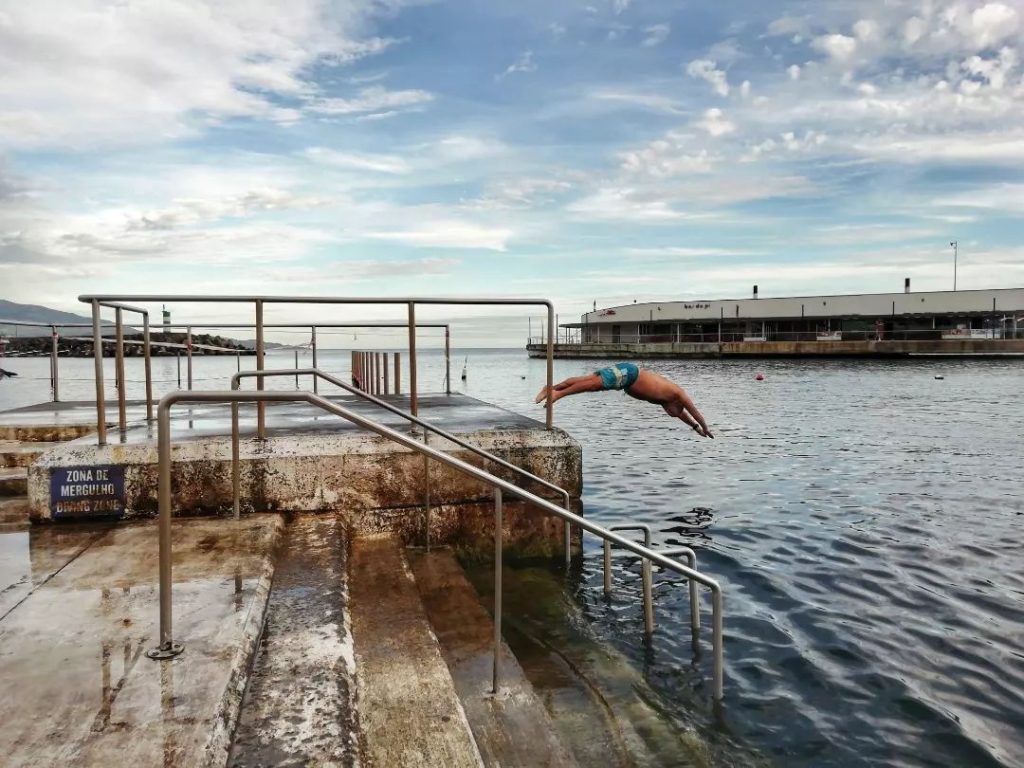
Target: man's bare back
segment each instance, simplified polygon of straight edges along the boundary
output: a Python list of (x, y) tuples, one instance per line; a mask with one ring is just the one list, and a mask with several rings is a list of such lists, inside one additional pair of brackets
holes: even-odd
[[(662, 406), (669, 416), (682, 420), (702, 436), (714, 438), (704, 418), (687, 393), (675, 383), (658, 374), (629, 363), (621, 363), (587, 375), (567, 379), (553, 386), (551, 394), (553, 402), (566, 396), (586, 392), (621, 389), (634, 398)], [(538, 394), (535, 401), (539, 403), (547, 399), (548, 392), (545, 386)]]

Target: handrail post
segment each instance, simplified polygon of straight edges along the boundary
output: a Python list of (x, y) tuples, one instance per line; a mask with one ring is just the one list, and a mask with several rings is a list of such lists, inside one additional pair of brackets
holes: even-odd
[[(255, 299), (256, 338), (256, 366), (261, 372), (264, 368), (264, 308), (262, 299)], [(260, 441), (265, 440), (265, 403), (261, 400), (257, 405), (257, 437)], [(257, 377), (257, 390), (264, 390), (263, 377)]]
[(653, 584), (652, 565), (650, 560), (644, 558), (642, 561), (642, 580), (644, 604), (644, 615), (645, 633), (649, 635), (653, 634), (655, 627), (653, 609)]
[(497, 486), (494, 491), (494, 536), (495, 558), (494, 587), (494, 640), (492, 686), (492, 693), (497, 695), (499, 688), (499, 670), (501, 654), (502, 622), (502, 540), (503, 526), (502, 489)]
[(158, 406), (159, 509), (159, 591), (160, 613), (160, 641), (158, 647), (146, 652), (147, 657), (157, 660), (170, 659), (182, 652), (183, 646), (173, 642), (172, 615), (172, 584), (171, 521), (172, 514), (171, 501), (171, 446), (169, 409), (174, 400), (166, 398)]
[(606, 538), (603, 542), (603, 581), (604, 593), (606, 597), (610, 596), (612, 591), (611, 568), (611, 543)]
[(116, 327), (115, 364), (118, 383), (118, 418), (119, 426), (122, 436), (127, 427), (126, 408), (126, 388), (124, 358), (124, 343), (123, 310), (119, 307), (115, 309)]
[[(571, 540), (572, 532), (571, 524), (567, 520), (563, 520), (564, 544), (564, 550), (566, 565), (571, 565), (572, 555), (572, 544)], [(563, 492), (566, 511), (571, 511), (571, 502), (568, 492)]]
[[(382, 353), (383, 369), (383, 394), (387, 395), (390, 394), (390, 384), (389, 377), (390, 379), (389, 364), (389, 356), (387, 352)], [(318, 380), (319, 377), (314, 376), (314, 381)]]
[(299, 366), (299, 356), (298, 349), (294, 349), (294, 367), (296, 371), (295, 376), (295, 389), (298, 390), (299, 388), (299, 376), (298, 372)]
[(713, 698), (716, 703), (721, 702), (724, 696), (724, 650), (723, 645), (724, 641), (723, 624), (723, 597), (720, 587), (716, 586), (712, 588), (713, 624)]
[(192, 332), (191, 327), (187, 327), (186, 332), (186, 345), (187, 367), (187, 388), (190, 392), (193, 388), (193, 349)]
[(51, 352), (52, 358), (52, 390), (53, 402), (59, 402), (59, 364), (58, 343), (59, 339), (56, 326), (51, 326), (52, 336)]
[(553, 333), (554, 309), (552, 304), (547, 302), (548, 318), (547, 343), (546, 379), (547, 385), (546, 420), (546, 427), (549, 431), (553, 426), (553, 365), (554, 343)]
[(152, 381), (150, 324), (149, 316), (148, 312), (143, 315), (144, 347), (144, 368), (146, 407), (146, 416), (147, 422), (153, 422)]
[(97, 445), (102, 446), (107, 444), (106, 433), (105, 399), (100, 309), (99, 300), (93, 299), (92, 304), (95, 383), (96, 395), (97, 427)]
[(398, 396), (400, 393), (400, 389), (401, 373), (400, 352), (394, 352), (394, 393)]
[[(430, 525), (431, 517), (430, 496), (431, 498), (429, 456), (424, 452), (424, 476), (425, 498), (424, 504), (426, 551), (430, 552)], [(428, 446), (428, 431), (424, 430), (423, 439), (424, 445)]]
[(410, 391), (411, 404), (410, 411), (413, 415), (418, 415), (417, 363), (416, 356), (416, 334), (415, 303), (411, 301), (408, 304), (409, 351)]
[(451, 396), (451, 384), (450, 361), (450, 326), (446, 324), (445, 329), (445, 378), (446, 394)]
[[(316, 326), (311, 326), (311, 342), (312, 366), (314, 369), (318, 369), (317, 342)], [(313, 378), (313, 390), (314, 394), (318, 394), (318, 384), (319, 378), (315, 376)]]
[(239, 406), (238, 402), (232, 402), (231, 406), (232, 424), (232, 484), (233, 506), (233, 516), (236, 521), (240, 518), (240, 447)]

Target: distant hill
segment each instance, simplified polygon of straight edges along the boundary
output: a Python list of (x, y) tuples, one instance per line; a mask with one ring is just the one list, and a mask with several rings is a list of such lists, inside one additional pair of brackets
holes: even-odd
[[(37, 305), (21, 304), (0, 299), (0, 320), (14, 320), (30, 322), (55, 323), (91, 323), (91, 317), (64, 312)], [(51, 333), (48, 328), (17, 327), (6, 325), (0, 322), (0, 335), (26, 337), (47, 336)], [(92, 332), (89, 328), (75, 329), (69, 328), (61, 331), (61, 335), (70, 336), (88, 335)]]

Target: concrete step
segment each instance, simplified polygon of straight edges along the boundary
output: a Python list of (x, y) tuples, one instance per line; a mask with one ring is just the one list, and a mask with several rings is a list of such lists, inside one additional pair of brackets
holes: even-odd
[(440, 643), (442, 651), (485, 764), (506, 768), (563, 767), (576, 766), (577, 762), (557, 737), (554, 724), (508, 647), (503, 644), (499, 669), (499, 694), (492, 695), (494, 626), (491, 614), (484, 608), (461, 568), (449, 550), (435, 550), (431, 553), (409, 552), (408, 556), (425, 609)]
[(359, 763), (359, 743), (356, 713), (353, 647), (348, 619), (347, 560), (345, 532), (341, 522), (333, 516), (302, 516), (290, 523), (277, 559), (264, 632), (250, 678), (228, 764), (232, 766), (309, 765), (353, 766)]
[(23, 496), (27, 494), (27, 468), (23, 467), (6, 467), (0, 469), (0, 497)]
[(0, 498), (0, 524), (27, 524), (29, 521), (29, 506), (27, 497), (21, 496), (16, 496), (7, 498)]
[(451, 676), (425, 613), (411, 573), (397, 541), (387, 537), (355, 539), (352, 543), (350, 569), (350, 600), (358, 686), (359, 718), (365, 744), (364, 762), (374, 766), (481, 768), (483, 764)]
[(29, 442), (0, 440), (0, 468), (29, 466), (38, 456), (58, 443), (37, 441)]

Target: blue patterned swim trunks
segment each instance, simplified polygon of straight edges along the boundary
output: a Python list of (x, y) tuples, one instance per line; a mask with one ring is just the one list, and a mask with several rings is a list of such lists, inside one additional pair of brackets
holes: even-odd
[(630, 363), (620, 363), (594, 372), (601, 377), (602, 383), (605, 390), (623, 390), (627, 389), (635, 383), (639, 374), (639, 369), (637, 365)]

